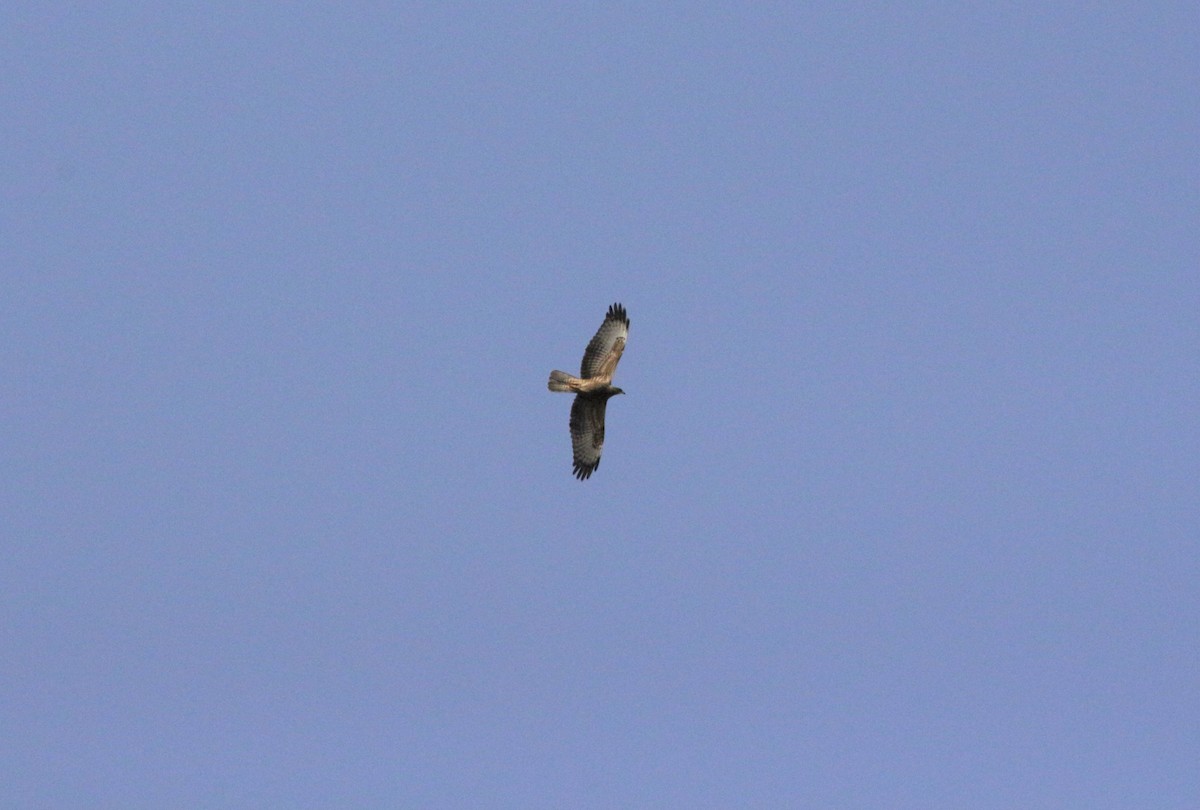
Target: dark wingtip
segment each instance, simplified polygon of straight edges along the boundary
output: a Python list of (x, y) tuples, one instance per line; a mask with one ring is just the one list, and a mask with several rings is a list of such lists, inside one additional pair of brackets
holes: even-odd
[(580, 481), (588, 479), (591, 475), (598, 467), (599, 461), (591, 467), (577, 464), (574, 465), (573, 474)]
[(630, 322), (625, 309), (620, 302), (611, 304), (608, 310), (607, 318), (623, 322), (628, 329)]

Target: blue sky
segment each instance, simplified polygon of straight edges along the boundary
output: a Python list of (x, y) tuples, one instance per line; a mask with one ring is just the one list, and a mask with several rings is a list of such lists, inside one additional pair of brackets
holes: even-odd
[[(0, 13), (0, 268), (0, 492), (4, 561), (0, 568), (0, 804), (12, 807), (1200, 807), (1200, 226), (1200, 13), (1194, 4), (519, 4), (133, 5), (12, 4)], [(550, 368), (573, 369), (611, 302), (624, 302), (633, 322), (600, 470), (585, 483), (571, 477), (567, 397), (545, 391)]]

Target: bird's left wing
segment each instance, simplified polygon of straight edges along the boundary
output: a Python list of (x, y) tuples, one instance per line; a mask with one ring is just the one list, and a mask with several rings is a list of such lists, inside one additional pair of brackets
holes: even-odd
[(607, 399), (603, 397), (592, 397), (585, 395), (577, 395), (572, 406), (569, 423), (573, 450), (573, 474), (580, 480), (587, 479), (599, 465), (605, 434), (605, 415)]

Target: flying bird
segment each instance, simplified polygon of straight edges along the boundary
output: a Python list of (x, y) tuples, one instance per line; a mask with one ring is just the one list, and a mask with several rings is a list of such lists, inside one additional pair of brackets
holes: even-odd
[(605, 412), (608, 399), (625, 391), (611, 385), (612, 378), (625, 347), (630, 323), (624, 308), (619, 302), (609, 307), (604, 321), (587, 346), (583, 357), (580, 377), (574, 377), (558, 369), (550, 373), (548, 388), (554, 392), (575, 392), (576, 396), (571, 409), (569, 427), (572, 440), (574, 475), (580, 480), (586, 479), (598, 468), (605, 435)]

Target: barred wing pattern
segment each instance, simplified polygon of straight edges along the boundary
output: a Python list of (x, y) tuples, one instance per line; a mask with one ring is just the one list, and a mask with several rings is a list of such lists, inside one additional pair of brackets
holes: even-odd
[(580, 480), (586, 480), (598, 468), (604, 441), (607, 397), (592, 397), (580, 395), (575, 398), (571, 411), (569, 427), (572, 441), (574, 475)]
[(600, 377), (611, 379), (624, 350), (629, 330), (630, 321), (622, 304), (617, 303), (610, 306), (604, 321), (586, 348), (582, 363), (581, 378), (586, 379)]

